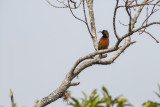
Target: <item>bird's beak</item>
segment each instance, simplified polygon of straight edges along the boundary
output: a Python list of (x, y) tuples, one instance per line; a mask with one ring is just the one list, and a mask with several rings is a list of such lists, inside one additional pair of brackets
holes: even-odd
[(97, 32), (100, 33), (102, 33), (102, 31)]

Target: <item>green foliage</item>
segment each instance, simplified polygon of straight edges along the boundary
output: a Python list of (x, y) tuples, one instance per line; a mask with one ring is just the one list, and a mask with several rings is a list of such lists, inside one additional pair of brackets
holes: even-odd
[[(74, 107), (128, 107), (133, 105), (129, 104), (127, 99), (120, 96), (119, 96), (115, 98), (114, 98), (109, 94), (108, 90), (104, 87), (102, 87), (102, 92), (103, 96), (101, 98), (100, 96), (95, 89), (92, 92), (89, 97), (88, 97), (86, 93), (83, 92), (84, 99), (83, 97), (80, 101), (73, 97), (71, 97), (71, 102), (70, 100), (69, 105), (72, 105)], [(156, 102), (154, 102), (149, 100), (143, 103), (143, 107), (160, 107), (160, 103)], [(159, 92), (155, 92), (155, 93), (158, 97), (160, 100), (160, 84), (159, 86), (158, 84)]]
[(17, 107), (17, 104), (14, 104), (14, 107)]
[(80, 99), (83, 101), (81, 102), (79, 102), (76, 98), (72, 97), (71, 96), (72, 102), (69, 103), (69, 105), (72, 105), (74, 107), (104, 107), (100, 104), (103, 103), (100, 98), (98, 94), (97, 96), (97, 91), (95, 90), (93, 90), (90, 96), (89, 97), (88, 99), (86, 92), (85, 94), (83, 91), (84, 98)]
[(146, 101), (148, 102), (143, 103), (143, 107), (160, 107), (160, 104), (156, 102), (150, 101)]
[[(81, 98), (81, 100), (79, 100), (73, 97), (70, 97), (70, 92), (66, 93), (65, 99), (68, 99), (66, 100), (67, 102), (69, 98), (72, 101), (69, 101), (69, 105), (73, 106), (74, 107), (130, 107), (132, 106), (128, 101), (127, 99), (122, 97), (123, 96), (119, 96), (115, 98), (114, 98), (109, 94), (108, 90), (104, 87), (102, 87), (102, 92), (103, 96), (101, 96), (98, 94), (96, 89), (94, 89), (88, 97), (84, 91), (83, 94), (84, 98)], [(160, 103), (156, 102), (154, 102), (149, 100), (143, 103), (143, 107), (160, 107)], [(10, 90), (10, 94), (9, 95), (11, 99), (12, 107), (17, 107), (16, 103), (14, 101), (13, 94), (12, 90)], [(159, 91), (159, 92), (155, 92), (155, 93), (158, 97), (160, 99), (160, 85), (158, 85)], [(35, 101), (38, 102), (39, 102), (39, 100)]]
[[(143, 103), (143, 107), (160, 107), (160, 103), (155, 102), (148, 100), (148, 101)], [(155, 93), (160, 99), (160, 85), (158, 85), (159, 90), (158, 94), (156, 91)]]
[(74, 107), (114, 107), (112, 106), (122, 107), (131, 106), (131, 104), (129, 104), (126, 98), (123, 98), (120, 96), (113, 99), (111, 95), (109, 94), (108, 90), (104, 87), (102, 87), (103, 95), (101, 98), (100, 95), (97, 94), (97, 90), (95, 88), (92, 92), (89, 97), (88, 97), (86, 93), (83, 92), (84, 99), (83, 97), (81, 100), (81, 102), (76, 99), (77, 98), (71, 97), (71, 102), (70, 100), (69, 105), (72, 105)]
[(12, 107), (17, 107), (17, 105), (14, 101), (13, 93), (11, 89), (10, 90), (10, 94), (9, 94), (11, 101)]

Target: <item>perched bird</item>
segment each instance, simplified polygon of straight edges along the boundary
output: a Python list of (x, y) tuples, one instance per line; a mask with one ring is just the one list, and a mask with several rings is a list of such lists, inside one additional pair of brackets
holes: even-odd
[(98, 46), (98, 50), (100, 50), (107, 49), (109, 45), (109, 34), (107, 30), (104, 30), (99, 32), (103, 34), (104, 35), (100, 38)]

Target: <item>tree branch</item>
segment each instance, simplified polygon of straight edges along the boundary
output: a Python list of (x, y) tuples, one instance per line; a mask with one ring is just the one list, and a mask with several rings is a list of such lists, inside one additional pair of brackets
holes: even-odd
[(146, 31), (143, 31), (152, 37), (158, 44), (159, 42), (153, 35)]
[(119, 37), (116, 30), (116, 15), (118, 7), (119, 0), (117, 0), (116, 3), (115, 9), (114, 10), (113, 23), (113, 27), (114, 33), (118, 41), (119, 39)]
[(89, 33), (90, 33), (92, 39), (93, 36), (90, 30), (88, 23), (86, 14), (85, 9), (85, 1), (83, 0), (83, 11), (85, 19), (85, 22), (87, 23), (85, 23), (87, 27)]
[(93, 10), (93, 0), (86, 0), (89, 12), (90, 20), (91, 29), (92, 37), (93, 44), (96, 51), (98, 50), (98, 43), (96, 33), (95, 22)]
[[(63, 5), (65, 6), (58, 6), (54, 5), (48, 0), (45, 1), (49, 3), (48, 4), (55, 8), (68, 8), (70, 7), (69, 6), (64, 3), (65, 0), (61, 1), (58, 0), (56, 1)], [(75, 5), (73, 6), (75, 7), (71, 7), (69, 8), (74, 9), (75, 9), (79, 8), (82, 2), (82, 0), (80, 0), (79, 4), (78, 5), (77, 7), (76, 4), (75, 6), (76, 2), (71, 2)], [(69, 0), (71, 1), (73, 0)]]
[(68, 1), (68, 6), (70, 10), (71, 14), (72, 12), (73, 17), (84, 23), (87, 23), (85, 21), (81, 19), (74, 15), (74, 14), (70, 6), (69, 0)]
[[(116, 38), (118, 39), (114, 46), (108, 49), (102, 50), (98, 50), (98, 45), (97, 41), (95, 24), (93, 8), (93, 0), (86, 0), (89, 12), (90, 21), (91, 29), (91, 35), (94, 47), (96, 51), (86, 55), (78, 59), (73, 65), (71, 69), (67, 74), (65, 78), (62, 82), (60, 86), (54, 91), (46, 97), (41, 100), (42, 101), (36, 102), (36, 103), (34, 107), (44, 107), (47, 105), (60, 98), (63, 96), (70, 86), (74, 86), (79, 85), (79, 82), (72, 82), (72, 81), (78, 74), (84, 70), (84, 69), (96, 64), (106, 65), (111, 64), (126, 50), (131, 44), (135, 43), (135, 41), (133, 42), (131, 42), (130, 36), (144, 28), (146, 28), (152, 25), (158, 24), (159, 26), (160, 24), (160, 22), (152, 22), (148, 24), (141, 26), (136, 29), (134, 29), (134, 27), (142, 10), (145, 5), (140, 5), (133, 18), (131, 17), (131, 13), (128, 6), (129, 6), (134, 2), (133, 0), (130, 4), (126, 3), (126, 10), (128, 14), (129, 18), (129, 26), (127, 33), (120, 37), (117, 35), (116, 30), (115, 22), (116, 14), (117, 14), (116, 12), (118, 8), (118, 4), (119, 0), (117, 0), (117, 2), (114, 13), (113, 20), (113, 25)], [(84, 0), (83, 1), (83, 9), (85, 20), (86, 21), (82, 21), (82, 22), (86, 23), (88, 29), (89, 29), (89, 25), (88, 24), (86, 15), (85, 8)], [(109, 59), (108, 60), (104, 60), (104, 59), (107, 55), (105, 54), (112, 52), (115, 51), (117, 52)], [(105, 53), (104, 57), (100, 58), (98, 55), (103, 53), (104, 55)], [(146, 4), (148, 0), (142, 0), (144, 1), (140, 4)], [(125, 39), (124, 44), (121, 46), (118, 45)], [(68, 1), (68, 5), (70, 9), (71, 13), (73, 13), (71, 9), (69, 4), (69, 0)], [(137, 5), (137, 1), (135, 1), (136, 3)], [(72, 15), (76, 18), (74, 15), (74, 14)], [(128, 0), (127, 1), (128, 3)]]
[[(131, 29), (132, 28), (133, 30), (135, 23), (136, 23), (139, 16), (142, 10), (145, 5), (143, 5), (139, 7), (134, 17), (133, 18), (131, 23), (132, 23)], [(143, 0), (142, 4), (146, 4), (148, 0)]]
[(137, 32), (144, 28), (148, 27), (152, 25), (157, 25), (155, 24), (160, 25), (160, 21), (158, 22), (152, 22), (143, 26), (140, 27), (134, 30), (133, 31), (133, 32)]

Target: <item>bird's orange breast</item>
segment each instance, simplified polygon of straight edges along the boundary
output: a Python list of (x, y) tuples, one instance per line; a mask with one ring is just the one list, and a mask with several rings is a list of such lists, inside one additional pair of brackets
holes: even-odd
[(109, 45), (109, 39), (107, 38), (101, 37), (99, 41), (98, 50), (107, 49)]

